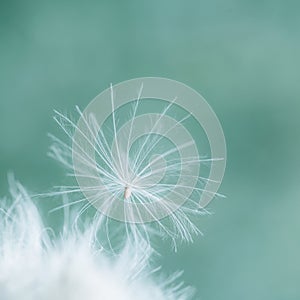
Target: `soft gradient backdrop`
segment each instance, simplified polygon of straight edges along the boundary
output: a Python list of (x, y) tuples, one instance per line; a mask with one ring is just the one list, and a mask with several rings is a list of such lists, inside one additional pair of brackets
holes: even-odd
[(300, 87), (299, 80), (300, 58), (300, 1), (261, 0), (163, 1), (88, 1), (0, 0), (0, 196), (7, 195), (7, 173), (12, 170), (18, 179), (33, 192), (44, 191), (63, 182), (64, 170), (46, 155), (50, 142), (47, 133), (63, 136), (52, 119), (53, 109), (72, 114), (76, 104), (83, 108), (101, 91), (113, 84), (136, 77), (151, 76), (166, 77), (180, 81), (199, 91), (211, 105), (222, 123), (227, 141), (228, 153), (227, 169), (221, 191), (228, 198), (215, 200), (208, 206), (213, 215), (204, 217), (199, 223), (204, 235), (192, 245), (181, 245), (177, 253), (170, 252), (167, 244), (161, 246), (163, 254), (161, 261), (167, 272), (183, 268), (185, 281), (197, 287), (201, 299), (287, 300), (300, 300), (300, 187), (300, 116)]

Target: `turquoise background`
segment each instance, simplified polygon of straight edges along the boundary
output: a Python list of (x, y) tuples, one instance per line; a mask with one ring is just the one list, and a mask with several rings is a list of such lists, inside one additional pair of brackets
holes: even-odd
[(299, 210), (300, 146), (300, 95), (299, 72), (300, 64), (299, 13), (300, 5), (298, 1), (261, 0), (217, 1), (54, 1), (32, 0), (22, 1), (0, 1), (0, 196), (7, 195), (7, 173), (12, 170), (16, 177), (33, 192), (47, 191), (64, 181), (64, 169), (46, 156), (50, 143), (47, 132), (65, 138), (52, 119), (54, 108), (69, 115), (74, 114), (74, 106), (78, 105), (83, 108), (100, 92), (112, 84), (133, 78), (147, 76), (166, 77), (180, 81), (199, 91), (211, 105), (221, 121), (227, 141), (228, 161), (226, 175), (220, 191), (228, 198), (215, 200), (208, 206), (213, 215), (202, 217), (199, 223), (204, 235), (193, 244), (180, 246), (177, 253), (171, 253), (167, 244), (161, 246), (163, 255), (161, 262), (167, 272), (183, 269), (185, 282), (196, 286), (202, 300), (224, 299), (265, 300), (300, 299), (300, 232)]

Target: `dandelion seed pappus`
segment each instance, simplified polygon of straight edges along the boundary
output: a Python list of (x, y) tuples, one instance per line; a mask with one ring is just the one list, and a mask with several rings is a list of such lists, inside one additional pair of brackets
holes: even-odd
[[(79, 119), (77, 123), (59, 113), (57, 121), (71, 139), (72, 147), (59, 142), (64, 151), (53, 147), (54, 156), (73, 170), (79, 188), (70, 188), (69, 193), (82, 193), (87, 203), (81, 211), (85, 210), (90, 206), (94, 206), (101, 215), (101, 222), (106, 218), (126, 223), (125, 228), (131, 224), (146, 224), (154, 222), (172, 238), (181, 237), (186, 240), (191, 240), (191, 234), (199, 231), (191, 220), (194, 216), (204, 211), (208, 203), (216, 196), (224, 174), (226, 162), (226, 148), (223, 130), (217, 117), (209, 105), (200, 94), (182, 83), (170, 79), (151, 77), (145, 77), (125, 81), (110, 87), (93, 99), (82, 112), (78, 107)], [(72, 163), (61, 153), (71, 150)], [(70, 126), (74, 130), (71, 135), (68, 130)], [(168, 225), (164, 223), (167, 216), (169, 221)]]

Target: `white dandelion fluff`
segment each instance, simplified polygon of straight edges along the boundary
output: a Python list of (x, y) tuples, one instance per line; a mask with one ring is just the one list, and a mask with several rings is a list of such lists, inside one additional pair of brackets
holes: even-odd
[[(39, 212), (26, 191), (19, 183), (12, 181), (10, 187), (12, 198), (0, 199), (0, 300), (46, 300), (50, 299), (65, 300), (81, 300), (85, 299), (94, 300), (104, 299), (115, 300), (126, 300), (143, 299), (160, 300), (165, 299), (173, 300), (177, 299), (182, 300), (191, 299), (194, 293), (192, 288), (183, 286), (179, 278), (179, 272), (167, 279), (153, 280), (155, 270), (151, 269), (149, 262), (151, 250), (147, 244), (143, 245), (143, 252), (135, 251), (138, 249), (126, 246), (114, 260), (106, 256), (101, 249), (96, 247), (96, 242), (93, 238), (91, 227), (87, 227), (83, 232), (74, 231), (67, 225), (63, 229), (58, 237), (54, 237), (51, 230), (43, 226)], [(65, 219), (66, 225), (70, 222), (66, 214)]]
[[(201, 233), (194, 222), (195, 217), (206, 212), (204, 207), (216, 194), (224, 173), (226, 152), (223, 132), (216, 116), (201, 96), (201, 102), (195, 103), (195, 92), (182, 90), (182, 84), (159, 78), (145, 78), (126, 82), (110, 88), (95, 98), (83, 112), (76, 107), (79, 118), (78, 123), (56, 111), (55, 120), (67, 135), (72, 143), (65, 143), (54, 137), (54, 143), (51, 149), (51, 155), (70, 169), (70, 176), (76, 177), (79, 186), (69, 186), (56, 193), (67, 195), (72, 200), (64, 205), (83, 204), (79, 214), (85, 213), (91, 206), (97, 209), (95, 216), (96, 227), (106, 235), (109, 246), (113, 250), (115, 246), (112, 246), (113, 237), (117, 238), (116, 244), (120, 246), (120, 239), (130, 235), (137, 239), (145, 238), (148, 242), (155, 233), (160, 237), (170, 237), (176, 247), (176, 239), (192, 242), (193, 236)], [(207, 143), (210, 147), (210, 153), (200, 154), (205, 142), (193, 128), (202, 128), (207, 136)], [(123, 222), (117, 228), (114, 220)], [(161, 89), (161, 80), (164, 85)]]

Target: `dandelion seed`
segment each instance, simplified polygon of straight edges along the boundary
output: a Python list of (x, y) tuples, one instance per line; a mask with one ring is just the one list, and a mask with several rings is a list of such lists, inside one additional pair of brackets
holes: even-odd
[[(173, 88), (170, 99), (159, 99), (158, 93), (149, 90), (149, 85), (153, 87), (153, 82), (158, 83), (157, 79), (146, 79), (128, 82), (131, 89), (127, 90), (127, 83), (120, 84), (105, 91), (95, 98), (83, 112), (77, 107), (79, 121), (75, 122), (57, 111), (55, 120), (72, 141), (71, 146), (55, 138), (50, 154), (70, 169), (70, 175), (75, 177), (84, 198), (74, 199), (80, 189), (74, 186), (57, 193), (67, 195), (71, 198), (69, 205), (84, 203), (79, 213), (84, 214), (93, 206), (97, 209), (95, 217), (99, 228), (104, 224), (109, 248), (114, 249), (112, 244), (113, 236), (118, 240), (116, 227), (113, 220), (122, 221), (120, 237), (131, 235), (139, 239), (143, 237), (148, 242), (154, 232), (159, 236), (169, 236), (175, 244), (178, 238), (189, 242), (193, 240), (193, 235), (201, 233), (194, 223), (194, 217), (207, 212), (204, 207), (217, 193), (224, 172), (225, 162), (225, 145), (222, 130), (215, 116), (203, 99), (201, 108), (197, 103), (185, 108), (189, 102), (182, 96), (182, 86)], [(200, 153), (205, 140), (201, 140), (193, 131), (193, 127), (199, 127), (199, 111), (205, 111), (207, 120), (211, 120), (212, 125), (204, 123), (204, 131), (216, 134), (206, 142), (211, 148), (211, 156), (203, 157)], [(167, 87), (171, 82), (163, 80)], [(187, 97), (194, 96), (189, 93)], [(178, 95), (174, 94), (178, 89)]]

